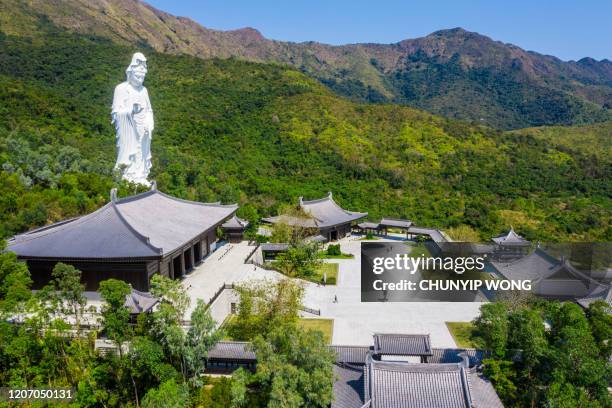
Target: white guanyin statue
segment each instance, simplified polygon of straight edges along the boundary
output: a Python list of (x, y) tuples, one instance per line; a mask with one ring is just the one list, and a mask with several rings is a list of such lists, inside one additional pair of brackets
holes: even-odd
[(151, 166), (151, 142), (154, 125), (153, 113), (147, 90), (143, 85), (144, 80), (147, 73), (147, 64), (145, 56), (141, 53), (134, 53), (130, 64), (126, 70), (127, 80), (115, 87), (112, 108), (112, 121), (116, 130), (117, 157), (115, 168), (121, 170), (123, 178), (129, 181), (149, 186), (150, 184), (147, 179)]

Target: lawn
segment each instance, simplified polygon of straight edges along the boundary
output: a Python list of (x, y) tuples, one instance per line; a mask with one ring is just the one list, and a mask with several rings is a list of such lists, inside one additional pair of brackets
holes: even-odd
[[(298, 321), (299, 326), (306, 329), (318, 330), (322, 332), (325, 340), (327, 344), (331, 344), (333, 329), (333, 319), (309, 318), (300, 318)], [(224, 341), (231, 341), (236, 340), (228, 334), (228, 329), (236, 319), (236, 315), (230, 314), (221, 325), (221, 328), (224, 329), (224, 337), (221, 339)]]
[(476, 345), (474, 341), (475, 331), (474, 325), (470, 322), (445, 322), (448, 329), (458, 347), (463, 348), (476, 348)]
[(315, 274), (307, 279), (313, 282), (317, 283), (321, 283), (323, 278), (323, 274), (325, 273), (327, 278), (326, 283), (328, 285), (336, 285), (337, 281), (338, 271), (339, 265), (336, 263), (329, 263), (323, 262), (317, 269)]
[(305, 329), (318, 330), (322, 332), (324, 336), (325, 340), (327, 344), (331, 344), (333, 331), (333, 319), (307, 318), (302, 318), (298, 321), (300, 326)]
[(340, 255), (330, 255), (325, 252), (326, 251), (321, 251), (318, 256), (322, 259), (350, 259), (354, 258), (354, 254), (347, 254), (343, 253)]

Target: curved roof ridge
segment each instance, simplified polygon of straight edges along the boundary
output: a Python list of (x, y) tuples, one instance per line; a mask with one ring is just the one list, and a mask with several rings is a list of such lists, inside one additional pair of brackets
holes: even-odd
[(78, 220), (84, 216), (78, 216), (59, 221), (30, 230), (24, 232), (16, 235), (8, 239), (8, 241), (16, 241), (15, 238), (22, 236), (26, 236), (30, 234), (35, 234), (40, 232), (44, 232), (46, 230), (56, 228), (74, 221)]
[(67, 227), (78, 225), (91, 219), (93, 219), (99, 216), (109, 209), (112, 202), (110, 202), (90, 213), (79, 217), (75, 217), (71, 219), (61, 221), (16, 235), (12, 238), (14, 238), (13, 242), (18, 243), (26, 242), (43, 236), (54, 234), (63, 230)]
[(598, 281), (593, 278), (587, 274), (573, 266), (566, 258), (557, 265), (553, 269), (548, 276), (549, 277), (553, 275), (557, 272), (564, 267), (568, 267), (570, 270), (570, 272), (587, 281), (596, 285), (600, 288), (605, 288), (610, 286)]
[(151, 191), (171, 200), (198, 206), (205, 206), (214, 207), (227, 208), (238, 207), (238, 203), (228, 204), (221, 204), (221, 201), (210, 203), (206, 203), (189, 200), (176, 197), (170, 195), (162, 192), (158, 190), (151, 190)]
[[(155, 246), (150, 243), (150, 238), (142, 234), (133, 227), (121, 213), (121, 212), (114, 201), (111, 201), (112, 208), (113, 208), (122, 222), (137, 238), (151, 249), (161, 254), (163, 253), (163, 249)], [(156, 191), (155, 189), (150, 191)]]
[(313, 214), (311, 213), (313, 212), (305, 209), (302, 209), (307, 216), (308, 217), (302, 217), (298, 216), (295, 218), (304, 219), (310, 219), (314, 220), (315, 225), (318, 226), (320, 226), (318, 225), (324, 221), (319, 218), (318, 218)]
[(334, 199), (333, 201), (332, 193), (330, 192), (328, 192), (328, 193), (325, 197), (317, 199), (309, 200), (303, 200), (303, 197), (300, 197), (300, 204), (312, 204), (327, 201), (331, 201), (335, 203)]
[(462, 368), (459, 363), (407, 363), (403, 361), (377, 360), (372, 359), (371, 366), (379, 370), (382, 369), (391, 371), (414, 372), (435, 372), (444, 371), (459, 372)]
[(536, 248), (536, 249), (527, 255), (517, 259), (506, 262), (494, 262), (501, 265), (502, 264), (508, 266), (515, 265), (520, 263), (536, 255), (540, 256), (544, 258), (550, 262), (555, 267), (561, 264), (561, 261), (546, 252), (540, 248)]
[[(368, 213), (365, 213), (347, 210), (343, 208), (333, 199), (332, 194), (330, 191), (327, 196), (323, 198), (312, 200), (306, 201), (308, 200), (301, 200), (301, 204), (315, 204), (324, 202), (328, 201), (338, 209), (343, 212), (349, 215), (366, 214)], [(315, 218), (317, 217), (312, 217)]]
[(470, 407), (475, 406), (473, 405), (472, 394), (472, 385), (469, 377), (468, 372), (464, 367), (460, 366), (460, 374), (463, 387), (464, 396), (467, 406)]
[(329, 347), (355, 347), (366, 348), (370, 348), (373, 346), (369, 345), (356, 345), (346, 344), (348, 345), (342, 344), (330, 344)]
[(133, 195), (116, 199), (116, 200), (113, 201), (116, 203), (124, 203), (134, 201), (142, 198), (148, 196), (152, 195), (158, 190), (147, 190), (147, 191)]

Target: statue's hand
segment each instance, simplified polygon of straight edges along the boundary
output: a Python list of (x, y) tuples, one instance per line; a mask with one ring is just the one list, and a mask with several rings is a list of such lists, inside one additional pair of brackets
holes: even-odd
[(138, 103), (134, 103), (132, 112), (133, 114), (137, 114), (141, 112), (144, 108), (139, 104)]

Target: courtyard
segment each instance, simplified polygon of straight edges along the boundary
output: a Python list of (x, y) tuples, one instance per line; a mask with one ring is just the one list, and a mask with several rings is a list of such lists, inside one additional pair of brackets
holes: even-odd
[[(333, 319), (332, 344), (345, 345), (370, 345), (373, 333), (395, 333), (430, 334), (432, 347), (457, 347), (447, 327), (446, 322), (468, 322), (478, 316), (481, 303), (469, 302), (380, 302), (362, 303), (360, 289), (360, 246), (362, 241), (355, 237), (348, 237), (339, 241), (343, 253), (349, 253), (355, 256), (350, 259), (327, 259), (323, 262), (338, 264), (338, 273), (336, 285), (324, 285), (303, 281), (305, 288), (304, 307), (320, 310), (320, 319)], [(196, 299), (202, 299), (207, 303), (224, 284), (244, 282), (253, 279), (278, 279), (284, 276), (279, 273), (244, 263), (246, 259), (255, 247), (243, 242), (222, 245), (184, 278), (183, 283), (192, 301), (191, 308), (195, 307)]]

